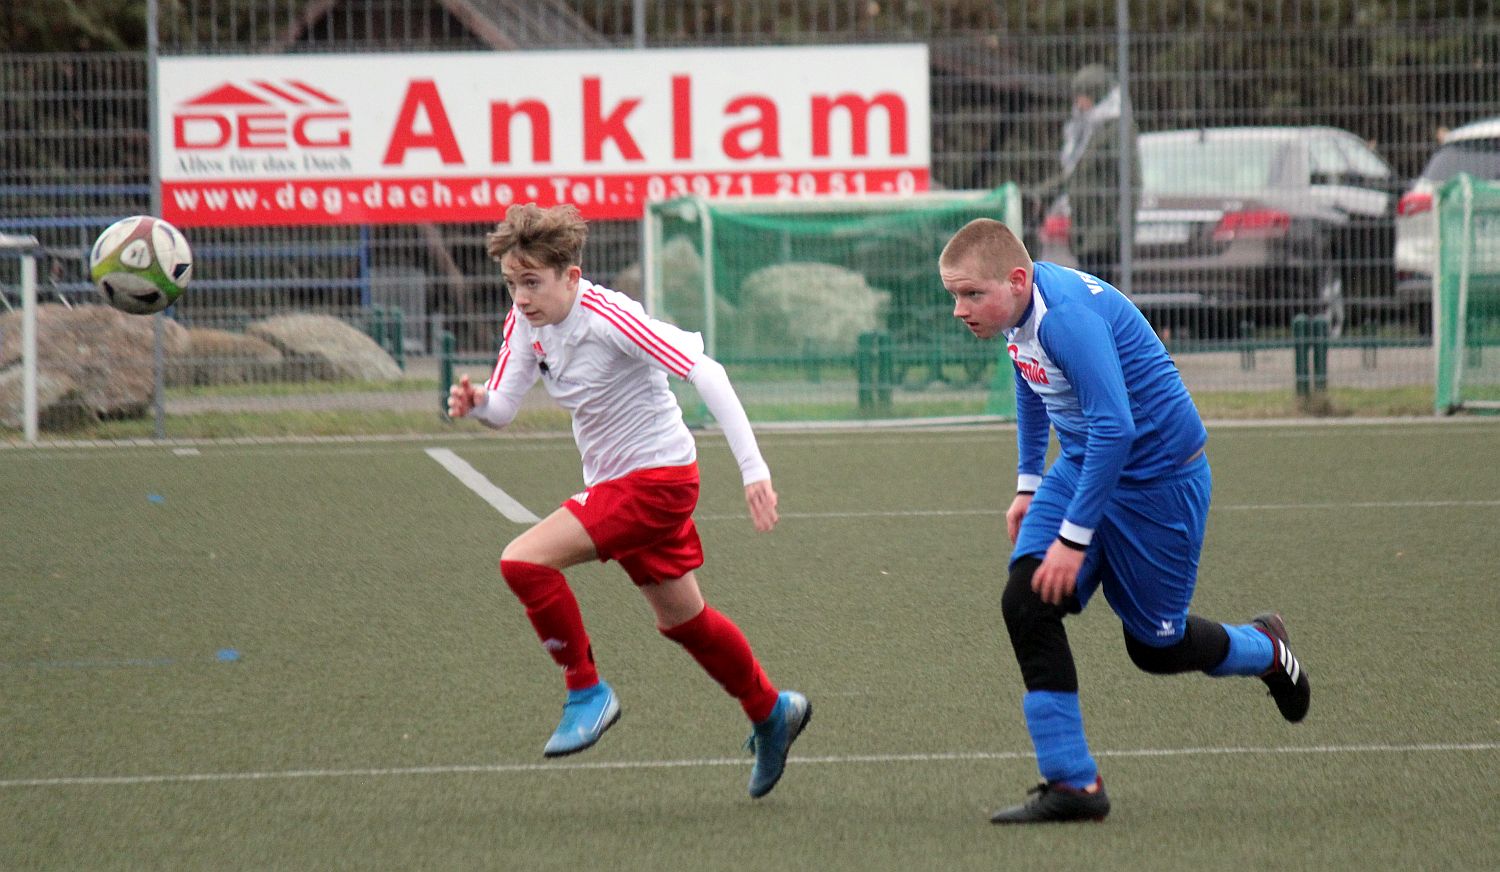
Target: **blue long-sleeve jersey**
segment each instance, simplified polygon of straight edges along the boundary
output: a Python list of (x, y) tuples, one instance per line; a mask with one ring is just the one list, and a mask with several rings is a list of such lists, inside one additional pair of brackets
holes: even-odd
[(1080, 467), (1081, 474), (1059, 535), (1084, 544), (1089, 543), (1111, 494), (1120, 482), (1146, 482), (1178, 468), (1204, 447), (1207, 432), (1171, 358), (1140, 311), (1117, 290), (1093, 276), (1050, 263), (1034, 263), (1032, 299), (1017, 326), (1005, 332), (1009, 354), (1015, 365), (1018, 432), (1018, 485), (1020, 490), (1034, 490), (1043, 472), (1050, 428), (1056, 431), (1062, 457)]

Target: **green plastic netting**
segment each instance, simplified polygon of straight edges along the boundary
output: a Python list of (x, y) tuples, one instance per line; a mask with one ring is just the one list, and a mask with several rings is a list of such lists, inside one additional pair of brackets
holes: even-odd
[[(703, 334), (709, 353), (727, 366), (753, 421), (822, 421), (869, 418), (939, 418), (1014, 415), (1009, 364), (999, 343), (977, 341), (951, 314), (951, 300), (938, 278), (937, 257), (952, 234), (975, 217), (994, 217), (1020, 232), (1020, 203), (1014, 184), (988, 192), (933, 194), (899, 198), (805, 202), (717, 201), (689, 197), (650, 205), (645, 220), (645, 290), (648, 308), (658, 316)], [(688, 417), (701, 422), (705, 413), (690, 390), (683, 398)]]
[(1500, 409), (1500, 184), (1474, 179), (1465, 174), (1448, 181), (1437, 193), (1439, 266), (1434, 325), (1437, 353), (1437, 385), (1435, 401), (1438, 412), (1451, 412), (1460, 409)]

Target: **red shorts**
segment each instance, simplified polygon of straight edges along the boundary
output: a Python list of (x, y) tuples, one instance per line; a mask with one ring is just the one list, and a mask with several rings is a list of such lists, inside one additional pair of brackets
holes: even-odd
[(616, 560), (638, 586), (678, 578), (703, 565), (704, 558), (700, 539), (692, 518), (699, 494), (699, 477), (696, 463), (683, 466), (645, 469), (596, 484), (562, 503), (582, 524), (594, 544), (601, 561)]

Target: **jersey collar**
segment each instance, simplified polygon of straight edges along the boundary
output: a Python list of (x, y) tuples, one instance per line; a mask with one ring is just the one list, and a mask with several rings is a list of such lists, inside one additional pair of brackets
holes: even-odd
[(568, 315), (554, 326), (563, 330), (569, 330), (581, 320), (582, 301), (585, 293), (596, 286), (584, 278), (580, 278), (577, 290)]
[[(1029, 322), (1037, 312), (1037, 304), (1042, 301), (1039, 287), (1034, 280), (1031, 286), (1031, 294), (1028, 303), (1016, 325), (1005, 332), (1008, 337), (1012, 336)], [(1045, 302), (1041, 303), (1045, 308)]]

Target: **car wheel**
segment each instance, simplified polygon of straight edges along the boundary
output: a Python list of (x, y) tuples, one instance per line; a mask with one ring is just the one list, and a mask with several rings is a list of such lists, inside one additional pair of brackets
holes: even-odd
[(1346, 298), (1344, 277), (1339, 269), (1326, 267), (1320, 274), (1318, 281), (1317, 298), (1321, 313), (1328, 321), (1328, 335), (1332, 338), (1340, 337), (1343, 333), (1348, 319), (1348, 303)]

